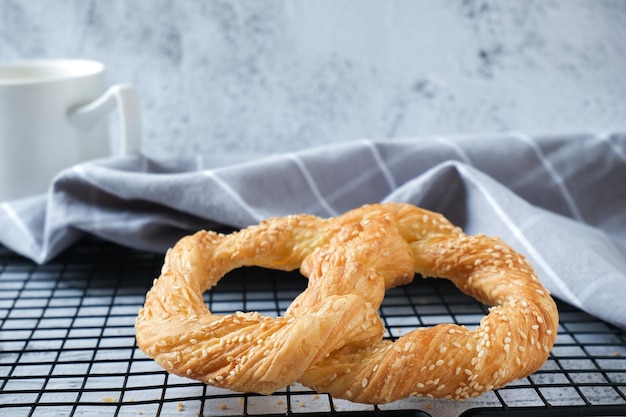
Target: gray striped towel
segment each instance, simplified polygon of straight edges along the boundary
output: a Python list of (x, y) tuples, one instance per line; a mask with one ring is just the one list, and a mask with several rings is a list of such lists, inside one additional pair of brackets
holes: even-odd
[(556, 296), (607, 321), (626, 329), (626, 309), (622, 300), (626, 293), (626, 133), (530, 136), (516, 133), (489, 137), (434, 137), (352, 142), (323, 146), (292, 153), (254, 157), (202, 157), (186, 160), (155, 161), (139, 156), (94, 161), (72, 167), (56, 177), (46, 195), (0, 204), (0, 243), (38, 262), (46, 262), (87, 233), (127, 246), (163, 252), (182, 236), (200, 229), (248, 226), (268, 217), (299, 213), (333, 216), (367, 203), (390, 201), (408, 202), (443, 214), (470, 234), (481, 233), (498, 236), (531, 259), (542, 281)]

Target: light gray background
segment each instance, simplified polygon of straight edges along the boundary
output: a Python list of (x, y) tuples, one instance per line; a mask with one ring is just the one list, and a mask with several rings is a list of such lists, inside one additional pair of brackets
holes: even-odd
[(139, 89), (143, 109), (145, 154), (157, 157), (186, 156), (202, 153), (266, 153), (363, 138), (486, 133), (519, 130), (527, 133), (623, 130), (626, 121), (626, 0), (548, 0), (526, 1), (447, 0), (385, 1), (356, 0), (226, 1), (188, 0), (165, 1), (115, 0), (0, 0), (0, 60), (52, 57), (97, 59), (107, 64), (109, 82), (130, 81)]

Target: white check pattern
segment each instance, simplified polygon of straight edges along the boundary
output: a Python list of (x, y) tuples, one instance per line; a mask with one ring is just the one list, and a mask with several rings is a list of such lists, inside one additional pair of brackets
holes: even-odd
[(277, 155), (226, 161), (217, 157), (198, 157), (188, 161), (153, 161), (140, 156), (88, 162), (61, 173), (53, 182), (47, 195), (0, 204), (0, 243), (36, 261), (45, 262), (87, 233), (132, 247), (162, 252), (183, 235), (205, 228), (246, 227), (268, 217), (305, 212), (325, 217), (336, 215), (363, 204), (385, 201), (405, 201), (442, 213), (468, 233), (496, 234), (529, 257), (545, 284), (556, 296), (626, 329), (626, 311), (621, 300), (626, 293), (626, 133), (535, 136), (513, 133), (506, 135), (471, 137), (429, 137), (341, 143)]

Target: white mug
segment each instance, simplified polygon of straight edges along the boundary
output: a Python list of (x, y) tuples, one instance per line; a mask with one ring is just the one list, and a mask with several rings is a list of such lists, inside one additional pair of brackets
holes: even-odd
[[(107, 89), (105, 83), (105, 67), (99, 62), (83, 60), (32, 60), (16, 62), (0, 63), (0, 202), (42, 193), (46, 191), (52, 178), (63, 169), (84, 161), (112, 155), (122, 155), (139, 152), (141, 144), (141, 127), (139, 103), (135, 88), (127, 84), (117, 84)], [(123, 131), (114, 145), (109, 136), (107, 114), (117, 106)]]

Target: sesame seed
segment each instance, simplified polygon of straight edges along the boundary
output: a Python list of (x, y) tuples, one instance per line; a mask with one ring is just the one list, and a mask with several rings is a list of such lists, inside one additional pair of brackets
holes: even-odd
[(363, 378), (361, 382), (361, 386), (364, 388), (366, 387), (368, 383), (368, 379), (367, 378)]
[(187, 375), (191, 375), (193, 371), (191, 369), (187, 369), (186, 372)]
[(437, 391), (440, 391), (444, 389), (445, 388), (445, 384), (442, 384), (437, 387)]
[(442, 366), (444, 362), (444, 361), (440, 359), (434, 364), (437, 366)]

